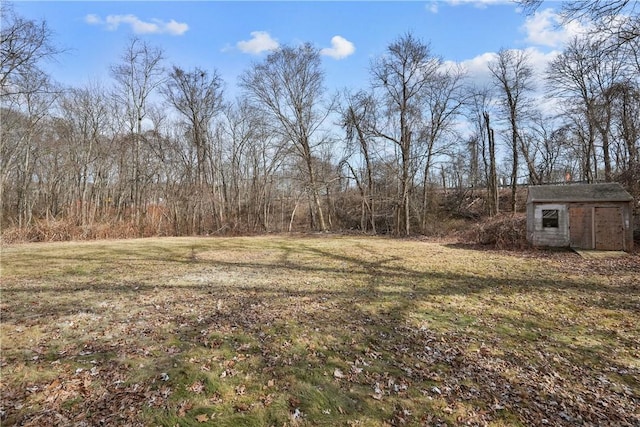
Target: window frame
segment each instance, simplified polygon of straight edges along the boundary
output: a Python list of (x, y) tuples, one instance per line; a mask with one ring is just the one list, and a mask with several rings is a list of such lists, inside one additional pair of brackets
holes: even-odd
[(542, 229), (558, 229), (560, 224), (559, 217), (559, 209), (542, 209)]

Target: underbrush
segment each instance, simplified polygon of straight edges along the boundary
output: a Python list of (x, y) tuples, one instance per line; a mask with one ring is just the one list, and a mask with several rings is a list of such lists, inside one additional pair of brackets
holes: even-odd
[(82, 226), (76, 224), (70, 220), (43, 219), (35, 221), (32, 225), (25, 227), (10, 226), (2, 229), (1, 239), (2, 243), (8, 244), (12, 243), (76, 241), (112, 239), (124, 239), (138, 237), (163, 237), (172, 235), (169, 227), (160, 225), (146, 225), (138, 226), (132, 221), (111, 221)]
[(492, 246), (498, 249), (523, 249), (530, 246), (526, 239), (526, 214), (518, 213), (514, 215), (510, 214), (502, 214), (480, 221), (470, 227), (467, 231), (462, 233), (462, 238), (465, 242), (483, 245)]

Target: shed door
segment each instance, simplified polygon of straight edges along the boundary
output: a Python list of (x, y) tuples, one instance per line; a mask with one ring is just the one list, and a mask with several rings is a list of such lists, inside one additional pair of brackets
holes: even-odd
[(571, 206), (569, 209), (570, 243), (570, 247), (585, 249), (593, 249), (594, 247), (592, 240), (592, 220), (591, 215), (592, 211), (592, 207), (576, 206)]
[(622, 212), (621, 208), (617, 207), (596, 207), (594, 210), (595, 236), (595, 250), (624, 250), (624, 236)]

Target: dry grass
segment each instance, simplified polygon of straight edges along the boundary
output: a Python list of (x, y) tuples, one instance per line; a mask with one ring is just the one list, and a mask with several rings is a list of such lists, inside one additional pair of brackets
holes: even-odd
[(640, 321), (640, 258), (636, 255), (614, 260), (585, 260), (572, 253), (480, 251), (470, 247), (404, 240), (352, 237), (179, 238), (11, 245), (2, 248), (2, 379), (0, 384), (2, 425), (39, 425), (348, 425), (638, 425), (640, 391)]

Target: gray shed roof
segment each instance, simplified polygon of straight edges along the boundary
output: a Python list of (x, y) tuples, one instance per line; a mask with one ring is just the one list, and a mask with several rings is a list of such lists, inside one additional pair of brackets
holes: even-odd
[(618, 183), (602, 183), (598, 184), (580, 184), (529, 186), (528, 193), (527, 203), (536, 202), (591, 202), (595, 201), (610, 202), (627, 202), (633, 200), (630, 194)]

